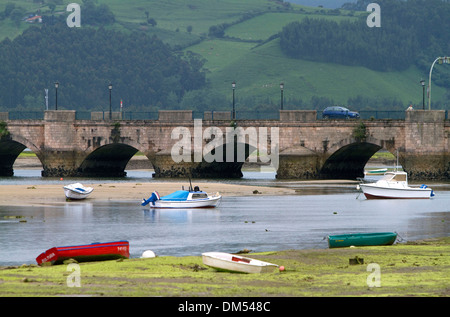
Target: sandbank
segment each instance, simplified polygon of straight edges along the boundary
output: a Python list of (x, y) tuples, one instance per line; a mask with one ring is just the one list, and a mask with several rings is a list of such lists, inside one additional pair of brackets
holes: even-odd
[[(84, 186), (95, 188), (93, 192), (85, 201), (87, 202), (102, 201), (136, 201), (140, 202), (143, 198), (148, 198), (153, 191), (157, 191), (162, 196), (180, 189), (184, 186), (187, 190), (187, 183), (181, 182), (162, 182), (140, 183), (133, 182), (115, 183), (97, 183), (91, 184), (87, 182), (83, 182)], [(21, 206), (40, 205), (66, 203), (63, 187), (68, 184), (61, 180), (61, 184), (11, 185), (0, 185), (0, 205), (7, 206)], [(199, 186), (201, 190), (210, 193), (214, 193), (218, 192), (223, 196), (278, 195), (291, 195), (295, 194), (295, 190), (286, 188), (228, 184), (208, 182), (196, 182), (195, 185)], [(257, 195), (253, 192), (257, 190)]]

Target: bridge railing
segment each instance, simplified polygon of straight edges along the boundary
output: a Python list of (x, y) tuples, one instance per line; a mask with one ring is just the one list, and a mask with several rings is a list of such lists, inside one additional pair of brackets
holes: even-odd
[[(140, 112), (124, 111), (122, 112), (113, 112), (111, 115), (114, 120), (120, 119), (123, 120), (158, 120), (158, 112), (153, 111), (151, 112)], [(109, 111), (100, 111), (96, 112), (84, 111), (76, 111), (76, 120), (108, 120), (110, 115)]]
[[(361, 119), (368, 120), (380, 120), (384, 119), (405, 120), (405, 111), (366, 110), (359, 111)], [(280, 111), (240, 111), (235, 111), (236, 120), (280, 120)], [(112, 112), (112, 120), (158, 120), (160, 112), (156, 111), (141, 112), (133, 111), (125, 111), (121, 112)], [(0, 120), (43, 120), (45, 111), (11, 111), (9, 112), (0, 112)], [(232, 111), (192, 111), (192, 119), (232, 120)], [(108, 120), (110, 115), (108, 111), (100, 111), (96, 112), (86, 111), (76, 111), (75, 116), (76, 120)], [(322, 112), (317, 110), (317, 120), (322, 120)], [(445, 112), (445, 119), (449, 120), (447, 109)]]
[[(279, 111), (236, 111), (236, 120), (279, 120)], [(133, 120), (158, 120), (160, 114), (156, 111), (148, 112), (122, 111), (124, 112), (112, 112), (112, 119)], [(232, 119), (232, 115), (231, 111), (209, 111), (210, 115), (212, 119), (216, 118), (215, 113), (220, 113), (220, 119)], [(88, 111), (76, 111), (76, 120), (89, 120), (93, 119), (92, 113)], [(109, 111), (100, 111), (96, 112), (95, 120), (105, 120), (109, 119)], [(207, 119), (204, 111), (192, 111), (192, 119)], [(224, 118), (224, 113), (226, 114)]]
[(8, 119), (11, 120), (25, 120), (29, 119), (34, 120), (43, 120), (44, 118), (44, 112), (42, 111), (13, 111), (8, 113)]
[(371, 119), (399, 119), (404, 120), (405, 118), (405, 111), (379, 111), (377, 110), (373, 111), (365, 110), (363, 111), (359, 111), (360, 117), (362, 119), (368, 120)]

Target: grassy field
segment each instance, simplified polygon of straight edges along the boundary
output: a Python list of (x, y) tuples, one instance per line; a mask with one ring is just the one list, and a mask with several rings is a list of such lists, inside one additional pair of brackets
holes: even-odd
[(192, 32), (195, 34), (207, 33), (210, 26), (225, 22), (229, 23), (238, 19), (246, 12), (263, 10), (267, 10), (272, 2), (265, 0), (248, 0), (244, 1), (236, 0), (210, 0), (206, 1), (202, 0), (170, 0), (166, 1), (148, 0), (135, 0), (131, 1), (111, 0), (100, 0), (97, 2), (107, 4), (115, 14), (118, 21), (123, 21), (139, 23), (146, 21), (145, 11), (158, 22), (157, 27), (173, 31), (179, 30), (185, 32), (188, 25), (192, 25)]
[[(264, 274), (242, 274), (219, 272), (202, 264), (201, 256), (175, 257), (166, 256), (147, 259), (131, 259), (120, 261), (112, 261), (85, 263), (79, 263), (79, 287), (72, 287), (76, 281), (67, 265), (44, 267), (27, 265), (0, 268), (0, 296), (111, 296), (214, 297), (287, 297), (310, 296), (318, 297), (327, 296), (419, 296), (423, 297), (436, 296), (450, 296), (450, 286), (448, 278), (450, 273), (450, 237), (389, 246), (307, 250), (290, 250), (246, 255), (286, 267), (284, 271)], [(364, 264), (350, 265), (348, 260), (356, 258), (364, 260)], [(378, 272), (371, 269), (370, 263), (378, 265)], [(375, 272), (379, 273), (379, 285), (373, 277)]]
[[(285, 58), (278, 44), (279, 39), (275, 39), (263, 45), (256, 47), (250, 43), (244, 43), (226, 40), (216, 39), (204, 41), (188, 49), (200, 54), (207, 59), (206, 68), (211, 71), (208, 76), (214, 89), (228, 95), (231, 90), (231, 82), (237, 81), (236, 96), (258, 95), (261, 99), (270, 98), (276, 101), (280, 98), (279, 82), (284, 82), (285, 86), (284, 94), (286, 101), (290, 98), (298, 98), (307, 101), (313, 96), (322, 96), (330, 98), (339, 103), (346, 104), (349, 97), (360, 95), (373, 98), (381, 96), (399, 99), (406, 103), (413, 103), (418, 104), (422, 99), (422, 91), (419, 81), (415, 82), (415, 78), (420, 78), (420, 73), (414, 66), (403, 72), (379, 72), (370, 70), (363, 67), (352, 67), (329, 63), (323, 63)], [(441, 99), (445, 92), (441, 87), (433, 86), (433, 100)], [(358, 111), (358, 105), (348, 105), (355, 107)], [(378, 104), (373, 107), (377, 109)]]
[[(111, 28), (123, 31), (144, 31), (158, 36), (171, 45), (178, 45), (201, 55), (206, 61), (207, 77), (211, 84), (211, 89), (225, 96), (231, 95), (231, 82), (237, 81), (236, 96), (238, 101), (244, 97), (255, 97), (258, 101), (270, 100), (277, 105), (280, 95), (279, 83), (284, 81), (285, 87), (284, 94), (285, 100), (298, 99), (308, 102), (312, 96), (328, 97), (338, 103), (360, 110), (357, 105), (347, 105), (348, 98), (360, 95), (371, 98), (381, 97), (400, 100), (406, 105), (410, 103), (420, 105), (422, 101), (422, 88), (419, 83), (420, 79), (428, 77), (413, 66), (403, 72), (377, 72), (361, 67), (353, 67), (323, 62), (314, 62), (288, 58), (281, 51), (278, 38), (261, 45), (261, 43), (280, 31), (286, 24), (306, 18), (320, 18), (338, 21), (346, 19), (355, 19), (364, 12), (353, 15), (346, 11), (341, 11), (340, 15), (331, 15), (329, 10), (317, 8), (292, 5), (292, 10), (284, 11), (280, 4), (270, 0), (189, 0), (170, 0), (166, 1), (146, 0), (98, 0), (97, 4), (106, 3), (116, 16), (116, 23)], [(0, 40), (7, 36), (13, 39), (29, 26), (23, 21), (18, 29), (8, 18), (0, 22)], [(225, 38), (221, 39), (208, 37), (209, 27), (224, 23), (231, 24), (225, 31)], [(13, 3), (26, 8), (30, 13), (40, 9), (42, 13), (49, 12), (49, 8), (34, 3), (30, 0), (18, 0)], [(445, 89), (433, 85), (433, 101), (444, 100)], [(57, 5), (55, 12), (65, 15), (65, 9), (70, 0), (64, 0), (62, 5)], [(146, 23), (147, 16), (156, 20), (157, 24), (154, 28)], [(0, 0), (0, 11), (4, 10), (7, 0)], [(241, 21), (244, 14), (250, 14), (252, 18)], [(285, 104), (286, 109), (295, 109), (296, 105)], [(377, 109), (380, 105), (373, 105), (372, 109)], [(187, 31), (189, 25), (193, 30)]]
[(345, 15), (339, 16), (327, 16), (311, 13), (314, 9), (309, 9), (309, 11), (292, 13), (288, 12), (281, 13), (281, 12), (266, 13), (255, 17), (251, 19), (232, 26), (227, 29), (225, 34), (228, 36), (238, 38), (245, 40), (266, 40), (271, 36), (281, 31), (284, 26), (292, 22), (301, 21), (306, 18), (315, 19), (313, 18), (333, 20), (338, 22), (344, 20), (354, 20), (358, 17)]

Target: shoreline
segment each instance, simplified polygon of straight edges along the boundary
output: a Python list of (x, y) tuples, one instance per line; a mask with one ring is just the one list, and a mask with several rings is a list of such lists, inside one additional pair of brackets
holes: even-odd
[[(99, 183), (94, 183), (84, 182), (83, 185), (87, 187), (93, 187), (94, 191), (88, 198), (79, 202), (110, 201), (136, 201), (141, 202), (142, 198), (148, 198), (155, 190), (162, 196), (169, 194), (184, 187), (187, 188), (187, 183), (182, 181), (175, 182), (155, 182), (147, 183), (127, 182), (109, 183), (111, 182)], [(0, 185), (0, 206), (25, 206), (68, 203), (64, 194), (63, 186), (67, 185), (67, 182), (61, 181), (61, 184), (41, 184), (33, 185), (29, 184), (19, 185)], [(279, 187), (272, 187), (252, 185), (242, 185), (207, 182), (196, 182), (195, 185), (199, 186), (201, 190), (212, 194), (218, 192), (223, 196), (282, 195), (296, 195), (295, 189)], [(257, 194), (253, 193), (257, 190)]]
[[(101, 183), (101, 179), (91, 180), (66, 180), (62, 179), (56, 183), (46, 184), (41, 182), (26, 184), (0, 184), (0, 206), (17, 206), (50, 205), (74, 202), (66, 200), (63, 187), (71, 183), (80, 182), (85, 186), (94, 188), (93, 193), (86, 199), (77, 202), (114, 201), (136, 201), (141, 202), (143, 198), (148, 198), (155, 191), (164, 196), (182, 188), (188, 189), (189, 181), (184, 179), (166, 179), (145, 181), (141, 182), (134, 180), (116, 182), (106, 180)], [(253, 184), (237, 184), (223, 183), (219, 181), (195, 181), (195, 185), (200, 187), (200, 189), (210, 194), (220, 193), (223, 197), (260, 196), (300, 195), (301, 189), (288, 187), (289, 184), (301, 185), (306, 189), (316, 188), (317, 186), (341, 188), (355, 186), (361, 182), (354, 180), (333, 179), (325, 180), (290, 180), (286, 179), (276, 186)], [(450, 190), (450, 185), (445, 183), (429, 183), (429, 185), (445, 190)]]

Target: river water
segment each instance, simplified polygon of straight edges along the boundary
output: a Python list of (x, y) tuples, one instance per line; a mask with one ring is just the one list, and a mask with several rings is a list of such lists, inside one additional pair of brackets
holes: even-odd
[[(299, 194), (279, 197), (258, 195), (248, 197), (224, 197), (218, 208), (211, 209), (173, 210), (159, 210), (142, 207), (139, 202), (88, 202), (69, 202), (63, 205), (27, 207), (11, 206), (0, 206), (0, 265), (15, 265), (36, 263), (35, 258), (42, 252), (54, 246), (72, 245), (123, 240), (130, 241), (130, 254), (131, 258), (140, 257), (145, 250), (152, 250), (159, 256), (177, 256), (196, 255), (211, 251), (234, 252), (246, 249), (256, 252), (293, 249), (327, 248), (326, 236), (340, 233), (391, 231), (397, 232), (403, 241), (445, 236), (449, 235), (450, 211), (450, 191), (447, 184), (431, 184), (436, 196), (429, 200), (366, 200), (356, 189), (354, 184), (329, 185), (315, 184), (306, 186), (304, 182), (275, 180), (275, 173), (245, 172), (241, 180), (227, 180), (222, 182), (260, 186), (283, 186), (297, 189)], [(15, 170), (15, 177), (0, 178), (0, 185), (17, 184), (61, 183), (56, 179), (41, 178), (39, 170)], [(151, 181), (151, 172), (129, 171), (125, 179), (93, 180), (89, 178), (89, 183)]]

